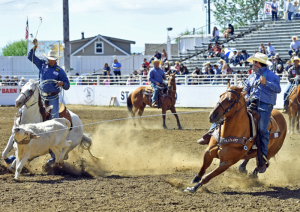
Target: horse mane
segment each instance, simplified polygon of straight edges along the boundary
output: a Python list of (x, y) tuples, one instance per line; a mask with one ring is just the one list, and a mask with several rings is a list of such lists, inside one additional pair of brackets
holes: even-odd
[(43, 103), (40, 93), (38, 95), (38, 101), (39, 111), (42, 117), (43, 121), (47, 120), (46, 119), (46, 110)]

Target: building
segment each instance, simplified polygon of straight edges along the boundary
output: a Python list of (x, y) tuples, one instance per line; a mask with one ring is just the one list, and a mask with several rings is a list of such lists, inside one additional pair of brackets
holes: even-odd
[(84, 37), (84, 33), (82, 33), (82, 38), (78, 40), (76, 40), (70, 41), (71, 51), (71, 56), (108, 56), (112, 55), (127, 56), (131, 55), (131, 44), (135, 44), (135, 41), (126, 40), (122, 39), (109, 37), (100, 35), (100, 34), (94, 37), (86, 38)]
[[(145, 55), (153, 55), (155, 54), (155, 50), (156, 50), (161, 53), (164, 48), (167, 53), (167, 44), (145, 44)], [(178, 53), (178, 44), (171, 44), (171, 55), (175, 56), (176, 55), (177, 57)]]

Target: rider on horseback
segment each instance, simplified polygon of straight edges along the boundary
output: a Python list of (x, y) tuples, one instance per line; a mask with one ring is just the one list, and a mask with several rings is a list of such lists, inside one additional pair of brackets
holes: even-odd
[(294, 81), (299, 84), (300, 82), (300, 66), (299, 64), (300, 58), (296, 56), (292, 61), (294, 64), (294, 66), (290, 67), (288, 71), (288, 77), (289, 83), (284, 94), (284, 109), (283, 113), (287, 113), (289, 102), (289, 98), (290, 92), (292, 88), (293, 83)]
[(164, 84), (163, 80), (166, 79), (166, 76), (164, 72), (159, 66), (161, 64), (161, 60), (158, 60), (156, 57), (155, 60), (151, 62), (154, 66), (152, 70), (150, 71), (149, 76), (149, 81), (151, 81), (152, 89), (153, 87), (154, 93), (152, 99), (152, 105), (153, 107), (157, 107), (157, 101), (156, 101), (158, 97), (159, 90), (163, 89), (161, 88)]
[(28, 59), (36, 65), (39, 70), (39, 74), (40, 82), (41, 83), (45, 80), (56, 80), (59, 82), (56, 84), (51, 83), (42, 85), (42, 86), (41, 90), (46, 92), (42, 92), (43, 97), (47, 97), (48, 103), (47, 105), (51, 106), (52, 105), (53, 107), (50, 114), (50, 119), (55, 118), (59, 118), (59, 98), (56, 98), (59, 92), (59, 90), (58, 86), (62, 86), (65, 91), (69, 89), (70, 85), (69, 81), (64, 70), (58, 66), (56, 62), (58, 58), (57, 55), (56, 51), (52, 50), (49, 51), (47, 55), (45, 54), (44, 54), (48, 60), (49, 61), (42, 60), (35, 56), (35, 50), (37, 49), (38, 45), (38, 41), (35, 39), (33, 40), (34, 46), (30, 51), (28, 55)]
[[(267, 163), (268, 159), (267, 152), (268, 152), (269, 134), (267, 129), (270, 119), (271, 112), (273, 109), (273, 107), (276, 103), (277, 93), (281, 93), (280, 80), (279, 76), (275, 75), (272, 71), (268, 69), (267, 65), (270, 65), (270, 63), (267, 56), (261, 53), (256, 53), (255, 55), (247, 59), (247, 62), (253, 62), (252, 69), (255, 72), (249, 76), (245, 83), (244, 92), (247, 92), (246, 99), (252, 103), (256, 103), (256, 109), (261, 117), (259, 123), (259, 129), (258, 127), (261, 143), (261, 149), (264, 159)], [(197, 141), (200, 144), (208, 144), (210, 140), (212, 132), (216, 125), (217, 124), (213, 124), (211, 128), (201, 139)], [(264, 163), (263, 166), (259, 167), (259, 172), (264, 173), (266, 169), (266, 163)], [(249, 99), (247, 98), (252, 97)]]

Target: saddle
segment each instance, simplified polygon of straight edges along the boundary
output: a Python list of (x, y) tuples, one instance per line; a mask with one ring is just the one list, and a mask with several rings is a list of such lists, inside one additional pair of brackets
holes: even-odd
[[(160, 98), (158, 97), (165, 97), (167, 92), (167, 86), (165, 85), (161, 86), (158, 86), (161, 88), (158, 93), (158, 96), (157, 103), (159, 109), (161, 106)], [(148, 98), (150, 101), (150, 97), (151, 99), (154, 92), (154, 90), (152, 86), (149, 86), (147, 87), (142, 90), (142, 94), (149, 97)]]

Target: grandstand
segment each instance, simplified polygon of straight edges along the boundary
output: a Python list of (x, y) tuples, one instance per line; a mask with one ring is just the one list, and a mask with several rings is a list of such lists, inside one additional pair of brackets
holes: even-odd
[[(299, 19), (293, 20), (289, 22), (285, 20), (280, 19), (276, 22), (272, 22), (270, 18), (254, 21), (246, 26), (242, 26), (235, 30), (235, 36), (227, 42), (224, 38), (220, 40), (226, 48), (235, 48), (238, 50), (247, 50), (248, 54), (251, 55), (256, 51), (258, 51), (259, 45), (263, 42), (266, 47), (269, 41), (275, 49), (275, 52), (280, 54), (280, 58), (284, 61), (289, 60), (288, 50), (290, 49), (290, 45), (292, 36), (296, 36), (300, 37), (300, 24)], [(187, 50), (188, 54), (181, 54), (178, 56), (172, 56), (171, 61), (181, 61), (188, 68), (190, 72), (195, 70), (196, 66), (202, 67), (203, 63), (210, 61), (211, 65), (219, 61), (220, 57), (207, 58), (203, 57), (208, 54), (205, 51), (207, 47), (207, 43), (203, 43), (204, 47), (200, 47), (196, 46), (192, 49)], [(249, 69), (248, 67), (234, 66), (230, 66), (235, 70), (245, 71)]]

